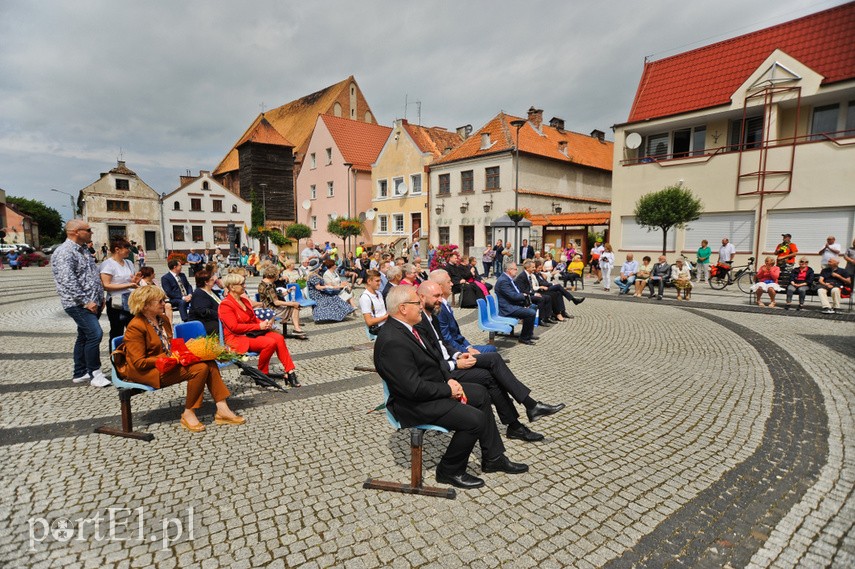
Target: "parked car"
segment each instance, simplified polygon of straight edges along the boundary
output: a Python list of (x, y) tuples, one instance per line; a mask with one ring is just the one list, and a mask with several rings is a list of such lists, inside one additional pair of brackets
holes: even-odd
[(4, 255), (14, 250), (18, 250), (18, 248), (16, 244), (9, 244), (3, 243), (5, 244), (0, 244), (0, 254)]
[(35, 248), (34, 248), (28, 244), (24, 243), (20, 243), (15, 245), (17, 245), (17, 247), (18, 251), (22, 253), (27, 254), (35, 252)]
[(42, 251), (45, 255), (51, 255), (54, 251), (60, 244), (59, 243), (57, 244), (52, 245), (42, 248), (41, 252)]

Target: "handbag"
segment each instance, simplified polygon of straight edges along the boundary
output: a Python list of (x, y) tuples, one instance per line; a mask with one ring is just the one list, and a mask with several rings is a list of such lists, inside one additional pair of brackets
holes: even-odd
[(270, 331), (269, 329), (264, 330), (258, 329), (260, 330), (253, 330), (246, 332), (246, 336), (252, 338), (254, 338), (259, 337), (264, 335)]
[(127, 359), (126, 344), (122, 343), (110, 354), (110, 359), (117, 374), (120, 378), (124, 378), (129, 370), (129, 365)]
[[(381, 322), (376, 324), (373, 324), (367, 327), (370, 334), (374, 336), (378, 335), (382, 326)], [(369, 301), (370, 303), (372, 316), (376, 318), (375, 310), (373, 302), (369, 296)], [(367, 293), (366, 290), (363, 295)]]

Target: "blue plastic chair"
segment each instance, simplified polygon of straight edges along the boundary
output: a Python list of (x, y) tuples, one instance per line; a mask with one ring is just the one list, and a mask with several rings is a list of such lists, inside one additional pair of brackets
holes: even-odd
[(513, 331), (513, 327), (508, 324), (503, 324), (495, 322), (489, 319), (488, 309), (486, 300), (482, 299), (477, 299), (478, 315), (478, 325), (479, 329), (489, 333), (489, 337), (488, 344), (493, 344), (495, 335), (497, 333), (511, 334)]
[[(188, 321), (182, 323), (176, 324), (174, 328), (174, 337), (182, 339), (186, 341), (196, 338), (202, 337), (207, 335), (203, 324), (199, 321)], [(222, 369), (228, 367), (234, 363), (232, 362), (220, 362), (216, 362), (219, 369)], [(222, 329), (220, 329), (220, 334), (222, 334)]]
[(518, 324), (518, 319), (510, 317), (506, 317), (498, 315), (497, 303), (496, 299), (492, 294), (486, 296), (486, 300), (488, 309), (488, 316), (491, 321), (502, 324), (507, 324), (512, 327)]
[[(368, 478), (362, 487), (366, 489), (375, 489), (410, 494), (414, 494), (452, 499), (456, 498), (456, 489), (424, 486), (422, 469), (423, 441), (424, 431), (432, 430), (448, 434), (448, 429), (440, 426), (426, 424), (410, 427), (411, 465), (411, 479), (410, 484), (405, 484)], [(386, 417), (391, 426), (397, 430), (402, 428), (399, 422), (390, 411), (387, 405), (384, 405)], [(388, 403), (390, 392), (386, 381), (382, 380), (384, 396), (384, 404)]]
[[(96, 433), (148, 441), (154, 440), (154, 434), (138, 432), (133, 430), (131, 403), (131, 397), (138, 394), (155, 391), (154, 387), (148, 385), (127, 381), (119, 377), (115, 367), (111, 364), (111, 379), (113, 386), (118, 389), (121, 411), (121, 429), (104, 425), (95, 429)], [(124, 335), (113, 339), (110, 344), (113, 352), (123, 343)]]
[(301, 288), (298, 284), (294, 283), (290, 283), (285, 286), (289, 291), (293, 290), (294, 297), (294, 301), (299, 303), (301, 307), (312, 307), (316, 306), (316, 302), (304, 296), (303, 292)]

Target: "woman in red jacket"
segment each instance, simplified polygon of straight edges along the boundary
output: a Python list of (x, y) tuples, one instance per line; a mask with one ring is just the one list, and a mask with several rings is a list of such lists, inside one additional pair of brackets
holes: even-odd
[[(251, 303), (244, 295), (245, 289), (245, 277), (238, 273), (230, 273), (223, 280), (226, 294), (218, 309), (218, 315), (223, 324), (224, 342), (235, 351), (242, 352), (254, 351), (259, 353), (258, 369), (273, 379), (285, 379), (293, 388), (302, 386), (297, 379), (294, 365), (283, 336), (271, 328), (274, 320), (258, 320)], [(284, 369), (284, 374), (269, 373), (269, 363), (275, 351)]]

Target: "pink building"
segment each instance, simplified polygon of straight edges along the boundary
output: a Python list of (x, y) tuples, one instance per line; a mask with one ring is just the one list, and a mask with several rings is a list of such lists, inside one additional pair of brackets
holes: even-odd
[(372, 207), (371, 165), (376, 159), (391, 131), (389, 127), (341, 118), (330, 115), (319, 115), (296, 184), (297, 220), (313, 229), (312, 238), (318, 245), (330, 240), (340, 245), (341, 239), (327, 232), (327, 225), (334, 215), (341, 217), (358, 217), (365, 220), (364, 232), (356, 241), (370, 242), (374, 221), (364, 216)]

